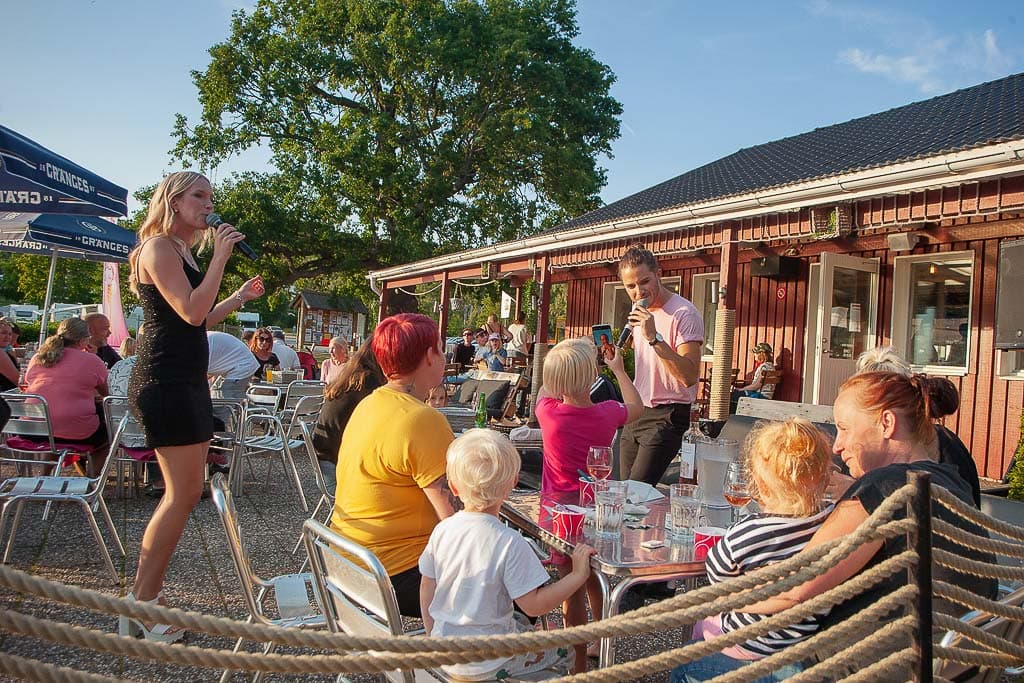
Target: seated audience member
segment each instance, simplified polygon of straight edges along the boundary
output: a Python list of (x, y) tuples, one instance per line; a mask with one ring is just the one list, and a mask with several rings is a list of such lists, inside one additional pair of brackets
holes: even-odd
[(481, 368), (492, 371), (501, 372), (505, 370), (505, 363), (507, 359), (507, 353), (502, 347), (501, 337), (497, 334), (493, 333), (488, 336), (488, 346), (480, 355), (478, 362)]
[(12, 337), (11, 324), (7, 319), (0, 319), (0, 347), (7, 351), (0, 355), (0, 391), (8, 391), (18, 387), (20, 375), (19, 364), (18, 360), (13, 351), (14, 350), (6, 350), (10, 341)]
[(734, 404), (742, 396), (756, 398), (771, 399), (774, 392), (774, 385), (764, 385), (764, 377), (765, 373), (776, 370), (774, 363), (772, 346), (764, 341), (755, 345), (752, 350), (755, 357), (755, 365), (752, 378), (749, 384), (739, 380), (732, 393), (732, 400)]
[(329, 491), (335, 491), (337, 485), (336, 470), (342, 436), (356, 406), (376, 389), (385, 384), (386, 380), (373, 354), (371, 345), (368, 340), (352, 357), (341, 371), (324, 390), (325, 401), (313, 433), (313, 444), (319, 467)]
[[(486, 429), (473, 429), (451, 443), (447, 455), (447, 478), (465, 508), (436, 524), (420, 557), (418, 566), (422, 577), (420, 604), (427, 635), (437, 637), (497, 635), (531, 631), (529, 620), (514, 613), (513, 601), (529, 616), (543, 615), (583, 587), (590, 573), (589, 558), (596, 551), (582, 542), (577, 545), (572, 557), (572, 570), (559, 580), (549, 584), (549, 574), (524, 538), (498, 519), (499, 508), (518, 480), (519, 456), (506, 438)], [(461, 680), (498, 680), (516, 678), (556, 666), (567, 667), (574, 664), (573, 651), (565, 646), (551, 650), (441, 667), (449, 674)], [(577, 662), (573, 671), (586, 672), (586, 661)]]
[(442, 384), (432, 388), (428, 395), (426, 404), (434, 408), (442, 408), (447, 406), (448, 402), (448, 398), (445, 386)]
[[(823, 505), (823, 497), (830, 480), (831, 464), (830, 448), (824, 436), (808, 420), (791, 418), (784, 422), (758, 423), (748, 436), (745, 450), (750, 481), (749, 490), (763, 512), (746, 516), (729, 528), (720, 542), (709, 552), (706, 562), (709, 581), (717, 583), (787, 558), (801, 551), (832, 510), (832, 505)], [(818, 630), (817, 618), (809, 618), (678, 667), (672, 673), (672, 682), (703, 681), (739, 668), (750, 662), (763, 658), (808, 638)], [(707, 640), (764, 620), (766, 615), (734, 611), (703, 620), (694, 626), (694, 638)], [(776, 672), (771, 680), (779, 680), (803, 670), (801, 665), (790, 665)]]
[(258, 364), (257, 368), (253, 375), (253, 379), (258, 382), (266, 380), (266, 370), (281, 370), (279, 358), (273, 351), (273, 337), (269, 329), (265, 327), (260, 327), (253, 336), (250, 343), (250, 349)]
[(245, 398), (246, 392), (255, 374), (259, 368), (259, 362), (250, 349), (239, 339), (227, 333), (216, 331), (207, 331), (209, 350), (208, 375), (213, 378), (218, 378), (220, 395), (225, 398), (241, 400)]
[[(141, 325), (136, 334), (136, 339), (127, 338), (122, 344), (120, 351), (123, 358), (108, 370), (108, 388), (110, 396), (126, 397), (128, 392), (128, 386), (132, 370), (138, 358), (132, 347), (129, 353), (124, 343), (130, 340), (137, 344), (143, 333)], [(158, 498), (162, 496), (164, 492), (163, 478), (158, 463), (154, 460), (145, 463), (147, 473), (148, 483), (143, 492), (149, 497)], [(121, 442), (125, 447), (142, 449), (146, 446), (144, 437), (140, 434), (122, 437)]]
[(122, 359), (125, 359), (136, 354), (137, 340), (129, 336), (123, 339), (118, 351)]
[[(832, 512), (807, 544), (808, 548), (851, 534), (891, 495), (906, 485), (908, 472), (923, 472), (930, 475), (931, 485), (943, 488), (967, 504), (972, 502), (970, 489), (953, 466), (934, 461), (936, 434), (927, 411), (932, 379), (921, 375), (907, 377), (897, 373), (869, 372), (854, 375), (841, 386), (833, 407), (837, 432), (833, 450), (847, 465), (854, 480), (836, 504)], [(880, 542), (876, 541), (836, 562), (831, 568), (807, 582), (778, 596), (745, 608), (749, 613), (771, 614), (804, 603), (878, 563), (896, 556), (906, 549), (906, 537), (902, 535)], [(831, 625), (862, 610), (905, 582), (903, 572), (835, 606), (825, 620)], [(933, 567), (934, 578), (990, 599), (996, 595), (996, 581), (972, 575), (936, 562)], [(932, 505), (933, 515), (944, 522), (975, 535), (987, 536), (986, 531), (940, 505)], [(968, 549), (943, 536), (934, 535), (934, 547), (965, 557), (989, 562), (994, 560), (991, 554)], [(933, 603), (935, 611), (957, 618), (964, 611), (962, 607), (937, 598)], [(894, 519), (902, 519), (906, 513), (901, 506), (894, 513)]]
[(372, 350), (388, 382), (358, 403), (344, 431), (338, 457), (338, 470), (344, 473), (344, 484), (337, 487), (331, 526), (376, 554), (391, 579), (402, 615), (420, 617), (418, 560), (436, 523), (454, 513), (445, 477), (445, 453), (454, 436), (445, 417), (424, 403), (430, 389), (441, 383), (446, 362), (437, 324), (425, 315), (404, 313), (384, 318), (373, 333)]
[(340, 373), (349, 359), (348, 346), (343, 338), (336, 336), (330, 340), (328, 347), (329, 357), (324, 360), (321, 366), (320, 379), (326, 384), (330, 384)]
[(469, 369), (473, 363), (473, 360), (476, 353), (476, 347), (473, 342), (474, 338), (474, 331), (470, 328), (465, 328), (462, 332), (462, 341), (456, 345), (453, 351), (451, 362), (459, 364), (461, 370)]
[(284, 333), (279, 330), (272, 331), (273, 343), (273, 353), (278, 357), (281, 370), (300, 370), (301, 368), (297, 352), (292, 348), (286, 344)]
[[(946, 378), (933, 378), (930, 383), (929, 418), (936, 422), (934, 426), (937, 438), (938, 461), (953, 465), (963, 480), (970, 487), (975, 506), (980, 509), (981, 501), (980, 482), (976, 465), (968, 449), (958, 436), (938, 421), (956, 412), (959, 407), (959, 394), (955, 385)], [(870, 372), (894, 372), (910, 378), (913, 373), (911, 367), (892, 346), (872, 348), (862, 353), (857, 359), (857, 373)]]
[(100, 357), (87, 351), (90, 335), (87, 323), (80, 318), (70, 318), (61, 322), (56, 334), (46, 339), (30, 362), (25, 378), (28, 385), (27, 393), (38, 394), (47, 400), (54, 435), (58, 440), (88, 444), (97, 447), (96, 453), (102, 457), (102, 446), (106, 445), (108, 436), (101, 415), (102, 411), (98, 400), (108, 395), (108, 369)]
[(107, 342), (111, 332), (109, 319), (101, 313), (92, 313), (85, 316), (84, 319), (88, 327), (92, 347), (96, 349), (95, 353), (103, 360), (109, 370), (122, 357)]

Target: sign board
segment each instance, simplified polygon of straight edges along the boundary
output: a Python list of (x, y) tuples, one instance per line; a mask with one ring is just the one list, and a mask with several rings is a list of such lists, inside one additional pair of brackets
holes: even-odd
[(500, 317), (504, 319), (510, 318), (514, 301), (513, 297), (502, 290), (501, 297), (501, 308)]

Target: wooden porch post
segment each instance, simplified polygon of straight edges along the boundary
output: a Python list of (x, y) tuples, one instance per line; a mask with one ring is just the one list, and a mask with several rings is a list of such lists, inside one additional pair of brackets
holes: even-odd
[(533, 351), (533, 363), (531, 380), (530, 415), (534, 414), (538, 394), (543, 382), (542, 368), (547, 351), (551, 288), (550, 257), (546, 254), (539, 259), (540, 273), (540, 299), (537, 314), (537, 326)]
[(720, 273), (720, 290), (716, 320), (715, 341), (709, 409), (709, 419), (714, 420), (724, 420), (728, 418), (731, 390), (737, 291), (738, 280), (736, 272), (737, 264), (736, 222), (729, 222), (723, 228)]
[(305, 327), (304, 301), (300, 294), (296, 313), (297, 317), (296, 324), (296, 347), (300, 350), (304, 349), (305, 337), (304, 335)]
[(447, 269), (443, 274), (440, 296), (439, 327), (440, 338), (443, 345), (447, 336), (447, 330), (449, 315), (450, 280)]
[(386, 283), (382, 282), (381, 285), (381, 292), (379, 306), (378, 325), (386, 316), (386, 310), (388, 303), (389, 295), (389, 291)]

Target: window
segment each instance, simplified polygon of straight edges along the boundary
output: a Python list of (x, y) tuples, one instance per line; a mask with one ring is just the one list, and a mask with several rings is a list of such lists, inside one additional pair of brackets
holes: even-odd
[[(602, 319), (594, 322), (611, 324), (616, 336), (622, 327), (633, 305), (620, 281), (613, 281), (604, 283), (602, 302)], [(662, 277), (661, 284), (674, 293), (680, 293), (681, 277)]]
[(721, 275), (717, 272), (696, 275), (692, 276), (693, 298), (692, 302), (702, 315), (704, 327), (704, 344), (701, 351), (703, 362), (713, 362), (715, 327), (716, 323), (718, 292)]
[(896, 257), (895, 262), (892, 343), (914, 368), (936, 374), (967, 374), (970, 337), (971, 301), (974, 260), (973, 251)]
[(997, 351), (998, 365), (998, 375), (1001, 379), (1010, 380), (1024, 380), (1024, 350), (1003, 350)]

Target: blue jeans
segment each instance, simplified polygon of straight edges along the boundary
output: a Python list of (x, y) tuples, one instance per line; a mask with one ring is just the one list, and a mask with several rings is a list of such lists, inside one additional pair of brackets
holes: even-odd
[[(751, 663), (751, 660), (742, 660), (733, 658), (721, 653), (713, 653), (698, 660), (678, 666), (671, 673), (670, 683), (699, 683), (736, 670)], [(754, 683), (772, 683), (785, 680), (803, 671), (805, 666), (799, 663), (781, 667), (767, 676), (756, 679)]]
[(318, 460), (319, 469), (324, 479), (326, 486), (326, 490), (333, 493), (336, 489), (336, 463), (328, 461)]

